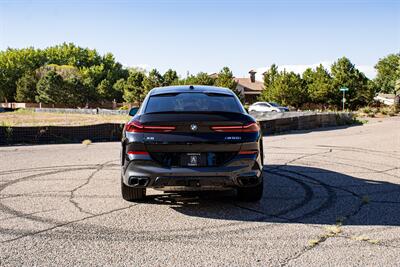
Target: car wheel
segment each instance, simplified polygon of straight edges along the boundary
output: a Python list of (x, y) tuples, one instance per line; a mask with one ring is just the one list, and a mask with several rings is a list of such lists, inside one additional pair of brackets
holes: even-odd
[(142, 200), (145, 198), (146, 194), (146, 189), (144, 188), (136, 188), (130, 187), (124, 184), (122, 180), (121, 181), (121, 191), (123, 199), (127, 201), (135, 201)]
[(263, 192), (263, 180), (261, 183), (253, 187), (249, 187), (239, 188), (237, 190), (237, 196), (238, 200), (249, 202), (254, 202), (258, 201), (262, 198)]

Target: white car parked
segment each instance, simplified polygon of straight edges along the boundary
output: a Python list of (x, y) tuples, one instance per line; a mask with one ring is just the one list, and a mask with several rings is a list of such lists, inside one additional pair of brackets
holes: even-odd
[(256, 112), (285, 112), (290, 110), (286, 107), (283, 107), (273, 102), (256, 102), (249, 107), (249, 112), (255, 111)]

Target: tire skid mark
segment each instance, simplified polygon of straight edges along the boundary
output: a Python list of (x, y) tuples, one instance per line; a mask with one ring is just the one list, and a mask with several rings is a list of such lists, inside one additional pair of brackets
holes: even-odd
[[(313, 181), (315, 184), (321, 186), (327, 192), (328, 196), (324, 202), (318, 207), (300, 216), (293, 218), (294, 221), (300, 221), (310, 217), (312, 217), (332, 207), (335, 203), (337, 199), (336, 192), (330, 187), (326, 184), (318, 180), (308, 176), (291, 171), (281, 170), (279, 171), (282, 171), (292, 173)], [(286, 177), (289, 179), (298, 179), (292, 176), (284, 174), (280, 172), (279, 175)], [(308, 202), (312, 200), (313, 198), (311, 194), (309, 201)]]
[(131, 205), (127, 207), (120, 208), (105, 212), (89, 216), (75, 220), (70, 221), (63, 223), (59, 223), (53, 226), (39, 231), (35, 231), (24, 234), (17, 237), (5, 240), (0, 243), (7, 243), (21, 239), (28, 236), (31, 236), (47, 232), (61, 227), (70, 225), (79, 222), (85, 221), (85, 220), (110, 214), (114, 212), (115, 212), (128, 209), (134, 206), (138, 205), (140, 204), (136, 204), (136, 205)]
[[(57, 169), (72, 168), (91, 167), (95, 167), (99, 165), (97, 164), (77, 164), (73, 165), (65, 165), (47, 166), (31, 168), (17, 169), (16, 169), (4, 171), (0, 172), (0, 176), (9, 174), (14, 173), (32, 172), (39, 171), (45, 171), (49, 169), (52, 170)], [(106, 165), (110, 167), (119, 166), (118, 164), (108, 164)], [(114, 160), (112, 161), (107, 161), (109, 162), (113, 162), (118, 160)]]
[[(53, 211), (55, 211), (55, 209), (49, 209), (51, 210), (46, 210), (34, 212), (26, 214), (26, 216), (29, 216), (34, 214), (45, 213)], [(5, 221), (10, 219), (19, 218), (24, 218), (24, 216), (8, 216), (10, 217), (1, 218), (0, 221)]]
[(394, 152), (384, 151), (369, 149), (362, 148), (356, 147), (342, 146), (322, 145), (317, 145), (317, 147), (326, 148), (331, 148), (337, 150), (352, 152), (366, 153), (364, 152), (379, 154), (380, 156), (392, 158), (400, 159), (400, 155)]
[[(369, 171), (366, 173), (378, 173), (396, 178), (400, 178), (399, 176), (393, 174), (387, 173), (385, 172), (393, 170), (391, 169), (383, 170), (383, 171), (357, 165), (348, 163), (338, 162), (329, 161), (318, 159), (316, 160), (309, 160), (308, 163), (317, 163), (314, 165), (317, 165), (319, 163), (328, 163), (333, 165), (346, 166), (360, 169)], [(296, 159), (299, 160), (301, 159)], [(314, 166), (313, 164), (312, 166)]]

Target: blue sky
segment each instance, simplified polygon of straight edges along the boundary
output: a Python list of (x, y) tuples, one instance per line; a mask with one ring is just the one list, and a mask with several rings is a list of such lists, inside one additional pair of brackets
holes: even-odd
[(42, 48), (64, 42), (73, 42), (78, 45), (97, 49), (101, 53), (112, 52), (118, 60), (126, 66), (143, 66), (147, 68), (156, 68), (163, 72), (169, 68), (175, 69), (182, 75), (201, 71), (214, 72), (228, 65), (237, 77), (247, 76), (247, 71), (254, 68), (261, 70), (273, 63), (298, 71), (306, 66), (322, 62), (327, 66), (341, 56), (347, 56), (369, 76), (373, 76), (373, 66), (378, 59), (388, 54), (400, 51), (400, 1), (372, 0), (327, 1), (319, 0), (296, 1), (226, 0), (183, 1), (173, 0), (124, 1), (56, 1), (8, 1), (0, 0), (0, 49), (4, 50), (8, 47), (19, 48), (31, 46)]

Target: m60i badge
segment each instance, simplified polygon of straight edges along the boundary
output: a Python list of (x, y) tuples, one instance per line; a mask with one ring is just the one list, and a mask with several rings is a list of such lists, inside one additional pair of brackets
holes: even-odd
[(225, 137), (225, 140), (241, 140), (241, 137), (239, 136), (229, 136)]

